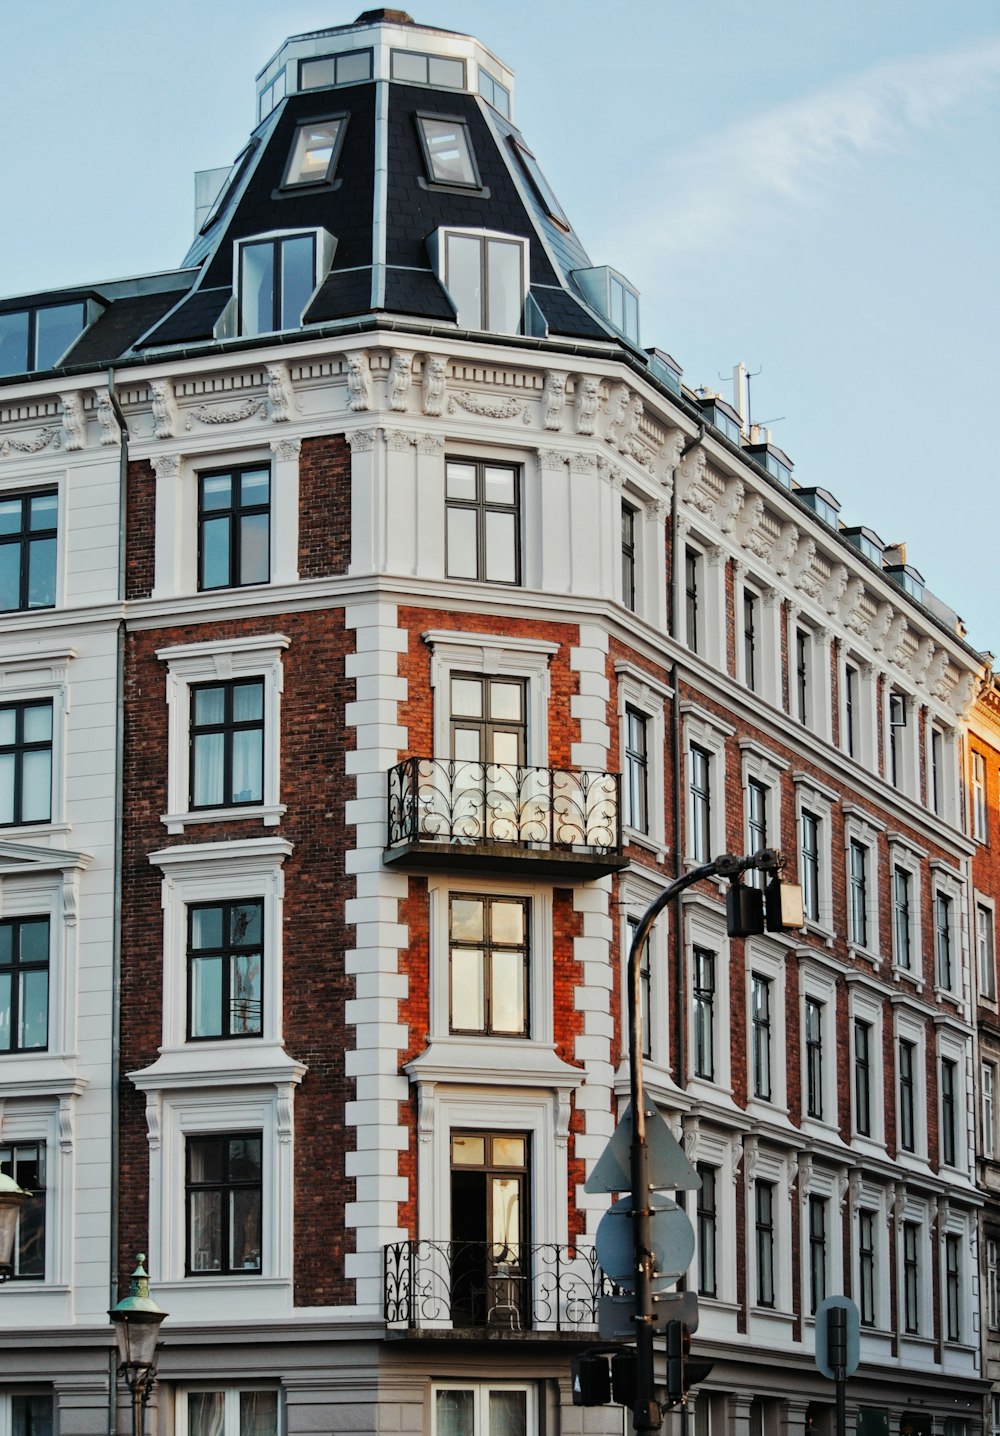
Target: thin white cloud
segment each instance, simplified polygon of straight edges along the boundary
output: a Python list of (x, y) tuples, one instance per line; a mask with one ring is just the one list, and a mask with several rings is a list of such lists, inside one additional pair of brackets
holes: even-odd
[(1000, 41), (999, 37), (943, 54), (886, 62), (822, 90), (731, 126), (683, 155), (670, 157), (651, 192), (655, 195), (644, 214), (631, 214), (627, 229), (607, 239), (608, 253), (632, 254), (632, 272), (661, 270), (730, 241), (734, 225), (744, 230), (780, 216), (783, 205), (807, 206), (844, 171), (872, 153), (899, 149), (914, 132), (932, 130), (971, 99), (1000, 86)]

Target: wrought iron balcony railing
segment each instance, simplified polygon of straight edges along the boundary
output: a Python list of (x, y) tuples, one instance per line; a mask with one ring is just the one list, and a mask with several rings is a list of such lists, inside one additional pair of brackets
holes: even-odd
[(538, 1244), (499, 1248), (487, 1242), (452, 1242), (406, 1241), (387, 1246), (384, 1251), (384, 1314), (388, 1325), (413, 1329), (466, 1329), (471, 1327), (510, 1331), (588, 1332), (597, 1328), (597, 1298), (614, 1290), (597, 1263), (593, 1246)]
[(616, 774), (594, 771), (411, 757), (391, 769), (388, 776), (388, 843), (385, 858), (388, 863), (408, 857), (431, 863), (463, 855), (469, 867), (488, 854), (491, 865), (522, 868), (526, 858), (542, 865), (555, 863), (568, 872), (585, 868), (589, 877), (624, 867), (621, 833), (620, 777)]

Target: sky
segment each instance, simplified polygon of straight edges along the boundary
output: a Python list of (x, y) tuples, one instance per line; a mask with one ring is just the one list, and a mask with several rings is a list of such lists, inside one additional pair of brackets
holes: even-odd
[[(1000, 653), (1000, 613), (994, 605), (1000, 471), (993, 425), (1000, 393), (1000, 285), (996, 280), (1000, 214), (1000, 0), (548, 0), (412, 0), (417, 22), (475, 34), (515, 71), (514, 116), (595, 264), (612, 264), (640, 289), (641, 342), (670, 351), (692, 386), (707, 385), (732, 399), (732, 367), (742, 361), (751, 373), (751, 412), (794, 461), (796, 479), (837, 496), (845, 523), (869, 525), (887, 543), (903, 542), (930, 589), (963, 617), (973, 646)], [(0, 0), (5, 72), (0, 101), (0, 296), (177, 267), (192, 237), (193, 171), (229, 165), (254, 124), (254, 77), (287, 35), (355, 20), (368, 0), (182, 0), (142, 8), (127, 0)]]

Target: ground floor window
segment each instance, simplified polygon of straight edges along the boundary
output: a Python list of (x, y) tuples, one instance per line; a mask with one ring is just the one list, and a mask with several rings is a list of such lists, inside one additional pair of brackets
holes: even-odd
[(279, 1436), (279, 1393), (275, 1390), (232, 1389), (189, 1391), (186, 1399), (187, 1436)]
[(51, 1395), (39, 1394), (17, 1394), (10, 1396), (11, 1436), (53, 1436), (53, 1400)]
[(433, 1436), (535, 1436), (537, 1429), (535, 1392), (530, 1386), (489, 1386), (485, 1385), (461, 1386), (436, 1387), (434, 1394), (433, 1417)]

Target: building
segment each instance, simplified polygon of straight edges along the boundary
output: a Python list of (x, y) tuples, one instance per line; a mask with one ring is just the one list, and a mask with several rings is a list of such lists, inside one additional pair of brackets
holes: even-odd
[[(478, 41), (374, 10), (352, 24), (288, 39), (258, 77), (256, 129), (231, 169), (197, 177), (197, 236), (178, 271), (0, 303), (0, 469), (21, 587), (0, 622), (13, 793), (45, 794), (34, 765), (51, 761), (53, 806), (10, 810), (1, 927), (28, 982), (54, 854), (64, 903), (50, 919), (48, 1044), (1, 1066), (4, 1160), (33, 1188), (44, 1147), (46, 1259), (7, 1284), (2, 1384), (12, 1432), (97, 1433), (115, 1416), (104, 1311), (141, 1250), (166, 1311), (155, 1429), (178, 1436), (265, 1436), (345, 1429), (517, 1436), (617, 1429), (621, 1412), (572, 1406), (569, 1359), (595, 1340), (595, 1229), (608, 1201), (583, 1191), (627, 1092), (622, 969), (631, 927), (671, 876), (718, 853), (781, 846), (805, 893), (802, 933), (728, 939), (724, 882), (703, 882), (656, 925), (644, 974), (647, 1085), (703, 1180), (693, 1202), (701, 1350), (716, 1362), (693, 1407), (698, 1432), (801, 1432), (830, 1426), (833, 1391), (813, 1365), (813, 1313), (828, 1293), (850, 1293), (862, 1314), (861, 1365), (848, 1394), (860, 1430), (977, 1436), (986, 1394), (979, 1320), (981, 1202), (974, 1152), (977, 1013), (968, 924), (973, 858), (962, 781), (966, 717), (982, 664), (903, 552), (842, 521), (833, 495), (795, 482), (789, 458), (720, 396), (691, 389), (671, 356), (639, 345), (639, 296), (622, 274), (592, 263), (514, 121), (514, 75)], [(33, 590), (37, 533), (54, 531), (55, 578)], [(12, 1061), (47, 1068), (59, 1056), (46, 1109)], [(61, 667), (36, 670), (41, 629), (60, 633)], [(67, 857), (80, 895), (69, 917)], [(100, 1135), (79, 1149), (85, 1114)]]

